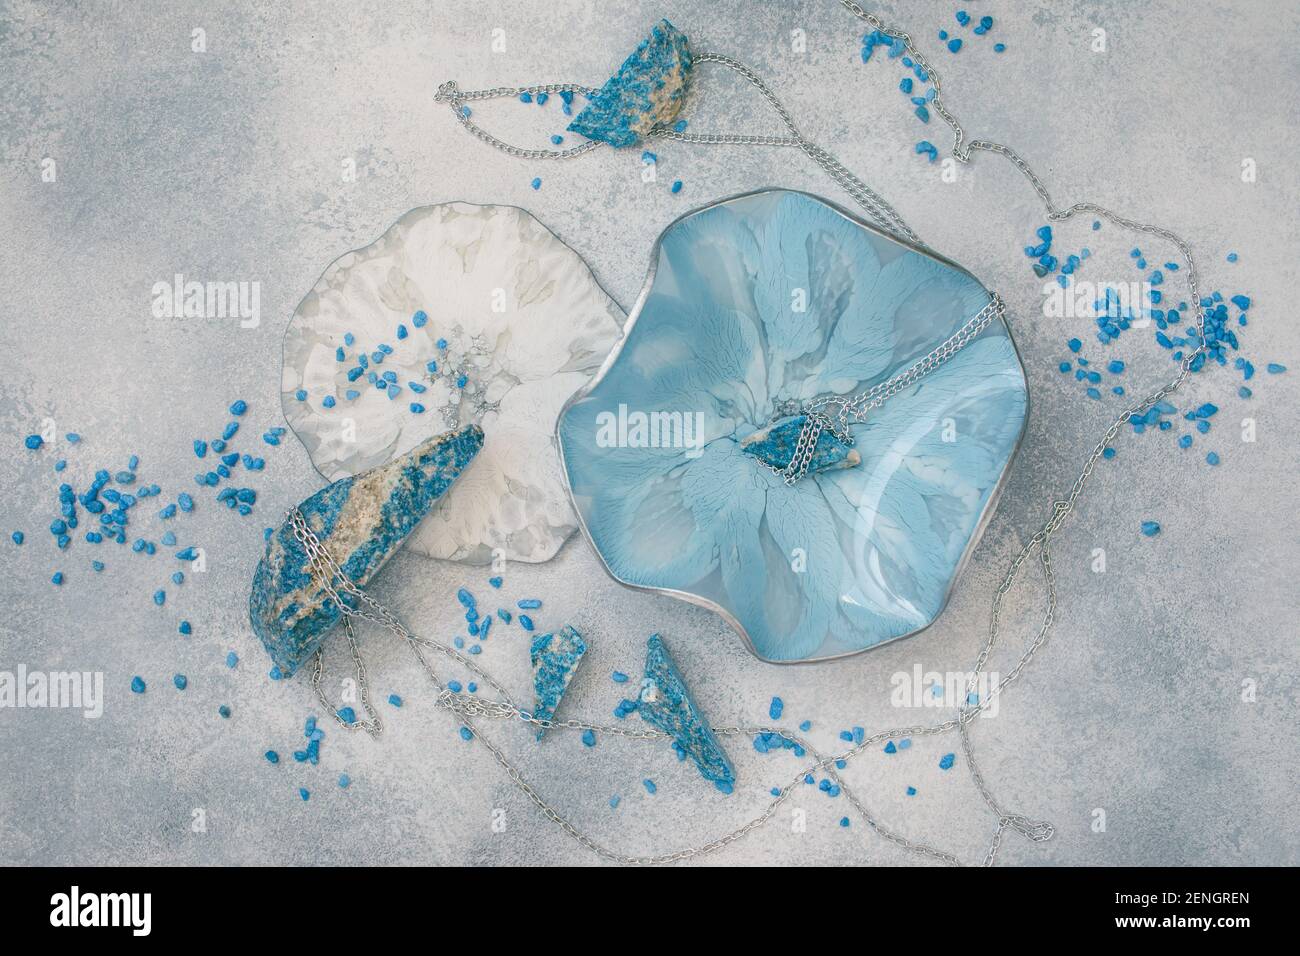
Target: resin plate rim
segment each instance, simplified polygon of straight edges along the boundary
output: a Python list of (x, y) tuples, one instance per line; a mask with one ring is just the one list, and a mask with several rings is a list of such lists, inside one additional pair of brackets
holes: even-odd
[(613, 571), (593, 538), (575, 497), (561, 433), (562, 424), (571, 407), (586, 398), (604, 379), (616, 363), (655, 284), (661, 250), (665, 237), (686, 220), (718, 207), (766, 194), (794, 194), (813, 200), (858, 226), (966, 275), (987, 291), (986, 285), (967, 269), (934, 251), (891, 234), (859, 217), (835, 202), (807, 191), (780, 187), (764, 187), (709, 202), (679, 215), (662, 229), (652, 245), (649, 265), (642, 287), (621, 331), (621, 335), (594, 376), (565, 402), (558, 413), (553, 438), (560, 461), (566, 491), (584, 538), (598, 557), (602, 566), (611, 579), (628, 589), (665, 595), (714, 612), (738, 634), (751, 655), (764, 663), (782, 666), (813, 666), (852, 658), (926, 631), (938, 621), (947, 607), (957, 583), (963, 574), (992, 517), (1026, 433), (1031, 410), (1031, 396), (1024, 361), (1006, 317), (999, 317), (1024, 379), (1025, 409), (1015, 441), (944, 591), (942, 602), (931, 620), (921, 627), (860, 649), (810, 660), (779, 660), (761, 656), (741, 622), (726, 608), (703, 596), (678, 589), (636, 584), (625, 580)]

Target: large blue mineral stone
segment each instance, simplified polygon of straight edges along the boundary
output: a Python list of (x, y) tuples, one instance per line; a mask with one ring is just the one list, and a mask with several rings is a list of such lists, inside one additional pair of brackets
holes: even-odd
[[(587, 649), (585, 643), (577, 631), (571, 626), (565, 626), (559, 633), (540, 635), (534, 638), (530, 647), (530, 654), (536, 699), (533, 715), (536, 719), (549, 720), (554, 717), (562, 697)], [(536, 738), (541, 739), (545, 730), (539, 728)]]
[[(796, 449), (798, 440), (807, 418), (804, 414), (779, 420), (742, 439), (739, 444), (742, 451), (757, 458), (772, 467), (783, 470), (789, 465)], [(861, 461), (860, 454), (825, 427), (818, 435), (807, 471), (811, 473), (857, 466)]]
[(657, 124), (670, 125), (680, 112), (689, 83), (692, 60), (687, 38), (666, 19), (653, 26), (650, 34), (624, 62), (616, 74), (610, 78), (568, 127), (569, 131), (618, 147), (635, 145)]
[[(311, 529), (349, 580), (362, 588), (400, 547), (405, 539), (482, 448), (483, 432), (477, 425), (469, 425), (456, 432), (430, 438), (406, 454), (362, 474), (334, 481), (297, 506)], [(250, 616), (253, 629), (283, 676), (288, 677), (313, 654), (325, 634), (339, 621), (342, 611), (325, 592), (325, 581), (314, 575), (307, 555), (287, 518), (267, 541), (266, 551), (255, 572), (250, 597)]]
[(648, 639), (645, 673), (637, 710), (641, 717), (657, 729), (671, 735), (677, 748), (692, 759), (703, 776), (723, 792), (730, 793), (734, 785), (734, 773), (726, 756), (699, 708), (694, 702), (661, 637), (655, 633)]

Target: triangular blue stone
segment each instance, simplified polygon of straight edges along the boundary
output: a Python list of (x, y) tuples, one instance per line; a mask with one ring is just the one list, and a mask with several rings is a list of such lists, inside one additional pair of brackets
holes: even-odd
[[(532, 714), (535, 718), (549, 720), (554, 717), (562, 697), (587, 649), (585, 643), (577, 631), (571, 626), (565, 626), (559, 633), (539, 635), (533, 639), (530, 648), (536, 703)], [(537, 738), (541, 739), (545, 729), (538, 729)]]
[(659, 730), (671, 735), (676, 746), (694, 761), (703, 776), (724, 792), (731, 793), (735, 778), (731, 765), (703, 715), (692, 699), (661, 637), (657, 633), (648, 639), (645, 675), (637, 709), (643, 719)]
[[(480, 428), (473, 424), (456, 432), (430, 438), (406, 454), (372, 470), (331, 483), (298, 505), (298, 509), (349, 580), (363, 587), (385, 563), (477, 454), (484, 439)], [(250, 597), (250, 620), (282, 676), (288, 677), (313, 654), (326, 633), (339, 621), (342, 611), (324, 592), (322, 582), (313, 576), (307, 555), (287, 518), (271, 536), (254, 575)]]
[(568, 127), (569, 131), (618, 147), (635, 145), (657, 124), (669, 125), (675, 120), (683, 104), (690, 77), (692, 59), (687, 38), (665, 19), (654, 26), (650, 34), (624, 62), (616, 74), (610, 78)]

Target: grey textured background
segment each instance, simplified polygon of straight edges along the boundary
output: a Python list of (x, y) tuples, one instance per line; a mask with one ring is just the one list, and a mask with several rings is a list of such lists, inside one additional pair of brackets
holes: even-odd
[[(107, 712), (96, 722), (66, 711), (0, 710), (0, 861), (39, 863), (588, 863), (595, 859), (533, 810), (479, 746), (462, 743), (403, 650), (373, 633), (366, 640), (375, 690), (407, 697), (380, 743), (328, 727), (319, 768), (288, 760), (315, 705), (306, 678), (275, 684), (245, 618), (246, 589), (266, 525), (320, 484), (295, 440), (269, 450), (255, 518), (220, 513), (205, 495), (181, 535), (208, 548), (210, 569), (151, 604), (172, 560), (79, 541), (59, 555), (44, 527), (57, 512), (53, 460), (65, 453), (76, 484), (139, 453), (141, 477), (172, 495), (192, 488), (191, 438), (217, 434), (235, 397), (250, 401), (246, 438), (278, 422), (279, 340), (292, 308), (336, 255), (370, 241), (411, 206), (452, 199), (524, 205), (585, 257), (606, 289), (627, 309), (640, 288), (653, 238), (683, 210), (725, 195), (778, 184), (848, 200), (793, 153), (658, 145), (660, 182), (643, 185), (636, 153), (601, 152), (567, 164), (527, 164), (471, 141), (431, 95), (447, 77), (467, 88), (558, 81), (599, 84), (657, 17), (668, 15), (700, 48), (729, 52), (766, 76), (812, 136), (885, 194), (928, 241), (1004, 294), (1032, 382), (1033, 420), (998, 510), (944, 617), (925, 634), (842, 663), (794, 669), (763, 665), (709, 612), (614, 586), (581, 539), (548, 565), (510, 567), (504, 597), (543, 596), (542, 624), (575, 623), (595, 645), (565, 708), (604, 719), (619, 697), (608, 671), (639, 672), (646, 633), (661, 630), (715, 723), (760, 722), (772, 694), (829, 749), (843, 727), (877, 729), (936, 718), (889, 706), (891, 674), (970, 667), (1004, 563), (1068, 482), (1117, 405), (1090, 401), (1055, 368), (1072, 333), (1090, 339), (1087, 321), (1041, 319), (1040, 292), (1021, 251), (1043, 217), (1029, 186), (1006, 164), (986, 155), (948, 184), (910, 149), (924, 135), (946, 152), (951, 142), (937, 122), (922, 130), (897, 88), (899, 65), (858, 62), (860, 26), (832, 2), (463, 3), (85, 4), (0, 3), (0, 350), (4, 352), (0, 668), (104, 670)], [(1258, 377), (1255, 399), (1239, 403), (1232, 369), (1200, 375), (1177, 404), (1220, 403), (1212, 440), (1180, 452), (1172, 434), (1125, 435), (1055, 548), (1062, 610), (1047, 647), (974, 738), (989, 782), (1009, 807), (1057, 823), (1057, 838), (1039, 847), (1009, 836), (1003, 859), (1018, 864), (1297, 863), (1296, 413), (1297, 96), (1296, 3), (1066, 2), (968, 4), (998, 19), (994, 33), (952, 57), (933, 38), (960, 3), (872, 4), (919, 39), (944, 71), (947, 102), (974, 135), (1009, 142), (1039, 168), (1061, 201), (1092, 199), (1190, 236), (1208, 289), (1250, 293), (1256, 304), (1242, 342), (1253, 361), (1290, 363), (1290, 375)], [(709, 840), (752, 816), (799, 764), (731, 741), (742, 782), (732, 798), (715, 793), (662, 747), (605, 739), (591, 752), (569, 735), (534, 746), (518, 728), (494, 728), (529, 778), (574, 821), (622, 852), (664, 851)], [(944, 775), (935, 764), (957, 741), (942, 737), (894, 757), (866, 753), (847, 775), (885, 824), (977, 861), (994, 827), (962, 766)], [(791, 832), (788, 815), (712, 859), (724, 863), (912, 863), (862, 825), (836, 826), (847, 805), (808, 788), (793, 799), (809, 813), (806, 833)], [(488, 593), (481, 572), (400, 555), (375, 591), (419, 630), (450, 637), (458, 583)], [(261, 282), (262, 325), (150, 317), (150, 286), (178, 271), (194, 279)], [(1133, 280), (1132, 237), (1080, 221), (1057, 228), (1059, 250), (1094, 249), (1083, 278)], [(710, 70), (695, 129), (776, 128), (756, 96)], [(475, 110), (484, 124), (542, 145), (561, 117), (505, 101)], [(1131, 394), (1168, 376), (1169, 359), (1138, 331), (1108, 352), (1126, 359)], [(1039, 612), (1038, 587), (1017, 590), (996, 669), (1005, 671)], [(521, 639), (500, 636), (480, 660), (523, 694), (528, 666)], [(20, 439), (47, 418), (86, 437), (80, 448), (26, 453)], [(147, 502), (131, 532), (161, 534)], [(1238, 421), (1255, 417), (1259, 440), (1240, 442)], [(1095, 26), (1108, 31), (1108, 53), (1087, 49)], [(1258, 182), (1240, 182), (1242, 158), (1257, 160)], [(42, 158), (57, 160), (57, 183), (40, 181)], [(190, 52), (192, 28), (207, 30), (207, 52)], [(1136, 534), (1146, 517), (1163, 523), (1157, 539)], [(1096, 547), (1107, 549), (1107, 574), (1089, 568)], [(341, 182), (341, 161), (356, 158), (357, 181)], [(191, 832), (193, 809), (206, 809), (207, 832)], [(137, 672), (151, 683), (142, 698), (127, 691)], [(794, 28), (806, 31), (807, 53), (791, 52)], [(507, 52), (490, 50), (495, 27), (506, 30)], [(181, 615), (196, 625), (189, 641), (175, 634)], [(184, 695), (170, 687), (174, 671), (190, 675)], [(1106, 832), (1091, 831), (1095, 808), (1106, 810)], [(287, 758), (276, 768), (260, 757), (268, 746)], [(1173, 251), (1143, 242), (1155, 262)]]

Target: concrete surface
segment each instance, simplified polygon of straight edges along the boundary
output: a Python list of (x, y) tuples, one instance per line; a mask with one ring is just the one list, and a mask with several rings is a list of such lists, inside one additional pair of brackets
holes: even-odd
[[(898, 90), (899, 64), (857, 59), (862, 28), (832, 0), (794, 2), (258, 4), (42, 4), (0, 3), (0, 350), (4, 351), (0, 669), (103, 671), (106, 702), (97, 721), (60, 709), (0, 709), (0, 863), (590, 863), (597, 859), (537, 813), (479, 745), (463, 743), (406, 651), (377, 631), (363, 635), (375, 692), (407, 699), (379, 743), (327, 726), (319, 767), (293, 763), (305, 716), (319, 711), (305, 676), (275, 684), (246, 621), (246, 591), (266, 526), (320, 483), (292, 436), (277, 450), (250, 440), (277, 422), (280, 338), (292, 309), (336, 255), (370, 241), (411, 206), (452, 199), (524, 205), (587, 259), (605, 288), (627, 309), (640, 288), (654, 236), (684, 209), (727, 195), (778, 184), (848, 201), (815, 167), (784, 151), (658, 144), (659, 182), (642, 183), (638, 154), (601, 151), (568, 163), (524, 163), (468, 138), (432, 94), (449, 77), (468, 89), (540, 82), (600, 83), (658, 16), (669, 16), (700, 48), (729, 52), (765, 76), (811, 135), (884, 194), (929, 242), (1004, 294), (1031, 377), (1033, 419), (997, 513), (942, 619), (924, 634), (838, 664), (790, 669), (761, 664), (707, 611), (613, 585), (580, 538), (547, 565), (507, 567), (502, 598), (544, 597), (543, 627), (571, 622), (592, 639), (590, 656), (564, 707), (604, 721), (621, 695), (608, 672), (639, 673), (648, 631), (662, 631), (715, 723), (762, 723), (772, 694), (785, 698), (785, 722), (813, 721), (812, 740), (831, 750), (841, 729), (931, 723), (941, 712), (891, 705), (894, 675), (969, 668), (985, 627), (992, 590), (1014, 550), (1068, 485), (1120, 400), (1092, 401), (1056, 368), (1071, 334), (1092, 342), (1088, 320), (1042, 318), (1042, 294), (1021, 250), (1044, 219), (1033, 193), (1009, 165), (985, 155), (949, 183), (911, 147), (928, 137), (947, 155), (951, 140), (937, 121), (923, 128)], [(1000, 858), (1008, 864), (1297, 864), (1296, 801), (1297, 326), (1294, 320), (1297, 236), (1296, 3), (981, 3), (996, 29), (952, 57), (934, 35), (955, 28), (952, 3), (871, 5), (918, 37), (944, 72), (947, 102), (974, 135), (1011, 143), (1045, 175), (1059, 202), (1091, 199), (1176, 230), (1193, 242), (1206, 289), (1253, 296), (1243, 351), (1261, 369), (1251, 401), (1236, 399), (1239, 373), (1217, 367), (1191, 381), (1176, 405), (1220, 404), (1213, 431), (1182, 452), (1173, 432), (1123, 436), (1054, 548), (1061, 612), (1046, 648), (973, 735), (988, 782), (1009, 808), (1056, 823), (1056, 839), (1039, 846), (1009, 835)], [(573, 821), (621, 853), (664, 852), (707, 842), (753, 816), (802, 763), (728, 741), (742, 781), (735, 796), (718, 795), (663, 747), (603, 737), (593, 751), (568, 734), (535, 745), (520, 728), (491, 727), (531, 781)], [(192, 438), (217, 434), (235, 397), (251, 403), (239, 448), (266, 456), (255, 517), (228, 515), (204, 495), (177, 533), (206, 549), (208, 565), (156, 607), (149, 598), (176, 562), (79, 540), (60, 554), (45, 528), (57, 513), (58, 457), (79, 491), (97, 468), (121, 469), (131, 452), (165, 497), (141, 505), (129, 533), (158, 539), (157, 505), (193, 485)], [(846, 775), (883, 823), (977, 863), (995, 826), (963, 768), (937, 769), (956, 740), (920, 739), (903, 755), (863, 754)], [(916, 863), (872, 833), (845, 805), (807, 787), (765, 828), (709, 859), (724, 864)], [(375, 591), (419, 631), (450, 638), (459, 619), (453, 591), (464, 581), (489, 600), (483, 572), (400, 555)], [(151, 287), (179, 272), (191, 279), (260, 282), (261, 323), (153, 317)], [(1160, 263), (1173, 249), (1107, 228), (1091, 233), (1090, 217), (1056, 228), (1060, 251), (1094, 250), (1083, 277), (1131, 281), (1135, 243)], [(693, 129), (770, 131), (777, 124), (756, 96), (710, 68)], [(1165, 379), (1173, 366), (1144, 330), (1088, 355), (1125, 358), (1130, 395)], [(542, 146), (562, 117), (505, 100), (475, 109), (486, 126)], [(1042, 594), (1033, 574), (1008, 603), (1006, 636), (990, 667), (1005, 674), (1034, 625)], [(528, 684), (523, 639), (497, 632), (479, 659), (522, 697)], [(85, 440), (29, 454), (20, 441), (48, 420)], [(336, 644), (327, 685), (337, 694), (346, 663)], [(1145, 518), (1164, 526), (1155, 539), (1137, 534)], [(1107, 52), (1090, 51), (1096, 27), (1106, 30)], [(134, 673), (150, 682), (142, 697), (127, 689)], [(193, 29), (206, 30), (206, 51), (191, 51)], [(1243, 159), (1255, 160), (1257, 181), (1242, 182)], [(1267, 361), (1290, 364), (1288, 375), (1263, 374)]]

